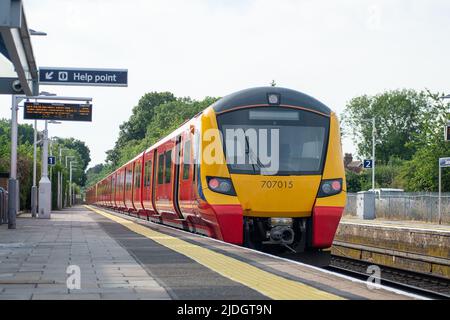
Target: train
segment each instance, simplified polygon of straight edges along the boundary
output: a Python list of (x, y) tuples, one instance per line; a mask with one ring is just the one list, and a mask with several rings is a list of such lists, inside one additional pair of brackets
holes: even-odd
[(223, 97), (87, 190), (86, 199), (88, 204), (104, 207), (144, 219), (193, 232), (234, 244), (256, 249), (273, 248), (297, 253), (327, 250), (331, 246), (346, 203), (346, 186), (339, 121), (337, 115), (323, 103), (308, 95), (295, 90), (278, 87), (258, 87), (240, 91)]

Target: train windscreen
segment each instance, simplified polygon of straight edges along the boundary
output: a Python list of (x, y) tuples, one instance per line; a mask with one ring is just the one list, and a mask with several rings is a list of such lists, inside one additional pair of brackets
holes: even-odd
[(277, 107), (261, 107), (259, 108), (251, 108), (228, 112), (218, 116), (218, 122), (227, 163), (230, 173), (241, 174), (287, 175), (313, 175), (322, 173), (328, 139), (329, 127), (329, 118), (316, 113), (298, 109)]

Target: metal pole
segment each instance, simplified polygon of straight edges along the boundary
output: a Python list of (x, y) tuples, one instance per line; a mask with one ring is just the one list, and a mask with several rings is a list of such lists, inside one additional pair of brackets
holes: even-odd
[(439, 161), (439, 188), (438, 205), (438, 223), (440, 224), (442, 223), (441, 214), (441, 190), (442, 192), (441, 183), (441, 173), (442, 169)]
[(376, 163), (375, 154), (375, 145), (376, 141), (375, 137), (376, 133), (375, 122), (375, 116), (372, 120), (373, 129), (372, 132), (372, 157), (373, 161), (372, 176), (372, 189), (375, 194), (375, 161)]
[(70, 180), (69, 185), (69, 205), (71, 208), (72, 204), (72, 200), (71, 198), (72, 190), (72, 160), (70, 163), (69, 182)]
[(35, 120), (34, 123), (34, 135), (33, 156), (33, 182), (31, 192), (31, 209), (32, 217), (36, 217), (37, 211), (37, 188), (36, 184), (37, 158), (37, 120)]
[(45, 127), (43, 141), (42, 164), (42, 174), (41, 179), (39, 183), (39, 218), (50, 218), (51, 212), (51, 181), (49, 180), (48, 173), (48, 122), (46, 119), (45, 123)]
[[(49, 148), (49, 152), (50, 156), (53, 156), (52, 151), (52, 147), (53, 143), (51, 139), (50, 138)], [(52, 166), (50, 166), (50, 170), (49, 168), (50, 173), (49, 178), (51, 182), (52, 180)]]
[(12, 94), (11, 121), (11, 154), (10, 173), (10, 177), (8, 183), (8, 189), (9, 193), (8, 200), (8, 229), (16, 229), (16, 217), (18, 208), (17, 207), (17, 155), (18, 126), (17, 113), (18, 108), (16, 96)]
[[(61, 210), (62, 208), (61, 189), (61, 171), (58, 171), (57, 182), (57, 206), (58, 210)], [(62, 162), (62, 149), (63, 148), (59, 147), (59, 163), (61, 166)]]
[[(62, 206), (68, 206), (69, 202), (69, 196), (66, 188), (66, 192), (64, 194), (64, 203), (66, 203)], [(65, 156), (65, 166), (67, 169), (68, 163), (67, 165), (67, 160), (70, 158), (74, 158), (74, 156)], [(63, 188), (62, 182), (61, 184), (61, 188)], [(62, 180), (62, 177), (61, 178)]]
[(49, 121), (45, 120), (45, 127), (43, 140), (43, 144), (42, 163), (42, 175), (48, 177), (48, 122)]

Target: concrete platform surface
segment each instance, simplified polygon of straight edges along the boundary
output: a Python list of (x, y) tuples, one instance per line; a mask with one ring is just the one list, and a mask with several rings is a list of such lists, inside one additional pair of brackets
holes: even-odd
[[(229, 300), (234, 299), (252, 300), (275, 299), (410, 299), (416, 297), (393, 290), (369, 290), (366, 284), (314, 268), (199, 236), (97, 208), (76, 207), (71, 209), (53, 213), (51, 220), (35, 219), (25, 215), (18, 217), (16, 230), (8, 230), (6, 225), (0, 226), (0, 299), (183, 299)], [(76, 286), (78, 273), (80, 277), (80, 290)]]
[(374, 226), (382, 226), (394, 228), (415, 230), (434, 231), (440, 233), (450, 233), (450, 225), (446, 224), (429, 223), (421, 221), (409, 220), (390, 220), (378, 218), (373, 220), (364, 220), (357, 217), (349, 216), (344, 216), (340, 223), (349, 224), (356, 224)]

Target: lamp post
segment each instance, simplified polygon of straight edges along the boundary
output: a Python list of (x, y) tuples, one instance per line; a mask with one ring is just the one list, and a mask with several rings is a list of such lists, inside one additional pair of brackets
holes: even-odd
[[(32, 217), (36, 217), (37, 211), (38, 201), (38, 189), (36, 185), (36, 172), (37, 164), (36, 166), (37, 158), (37, 144), (41, 142), (37, 140), (37, 120), (34, 120), (34, 134), (33, 155), (33, 184), (31, 190), (31, 209)], [(45, 97), (52, 96), (56, 96), (56, 94), (44, 91), (43, 91), (38, 95), (41, 96)]]
[(37, 211), (37, 194), (36, 177), (36, 173), (37, 167), (36, 163), (37, 147), (37, 120), (34, 120), (34, 133), (33, 154), (33, 179), (31, 191), (31, 209), (32, 217), (36, 217)]
[(49, 121), (45, 120), (45, 128), (43, 132), (43, 136), (42, 143), (43, 141), (42, 160), (42, 168), (41, 173), (42, 171), (41, 178), (39, 184), (39, 200), (38, 209), (39, 207), (38, 217), (48, 219), (50, 218), (51, 206), (51, 182), (48, 176), (48, 146), (49, 142), (48, 135), (48, 122)]
[(376, 139), (375, 141), (376, 133), (376, 129), (375, 124), (376, 126), (375, 118), (375, 116), (372, 120), (372, 158), (373, 162), (372, 175), (372, 187), (374, 194), (375, 192), (375, 170), (376, 162), (375, 153)]
[(18, 183), (17, 178), (17, 152), (18, 130), (18, 104), (26, 97), (20, 96), (12, 95), (11, 122), (11, 153), (10, 172), (10, 176), (8, 182), (8, 190), (9, 194), (8, 199), (8, 229), (16, 229), (16, 218), (19, 207)]
[[(67, 188), (65, 194), (64, 199), (64, 203), (65, 201), (64, 207), (67, 207), (68, 205), (68, 199)], [(66, 156), (65, 159), (65, 168), (68, 169), (68, 165), (67, 160), (73, 158), (75, 158), (75, 156)]]
[[(442, 224), (442, 174), (442, 170), (441, 159), (439, 159), (439, 170), (438, 185), (439, 183), (438, 190), (438, 224)], [(447, 142), (450, 136), (449, 132), (450, 120), (445, 128), (445, 138)], [(446, 99), (450, 99), (450, 94), (445, 96), (444, 96), (440, 99), (444, 100)]]
[(39, 212), (38, 217), (41, 218), (49, 219), (51, 214), (52, 205), (51, 188), (51, 181), (48, 175), (48, 162), (49, 140), (48, 133), (48, 124), (50, 123), (54, 124), (59, 122), (45, 120), (45, 125), (43, 141), (42, 164), (42, 172), (41, 179), (39, 183)]
[[(55, 140), (56, 142), (58, 138), (56, 137), (51, 137), (50, 140), (50, 150), (49, 148), (50, 157), (53, 157), (53, 143)], [(50, 169), (50, 180), (53, 185), (53, 166), (51, 166)], [(61, 122), (56, 121), (52, 120), (47, 123), (52, 124), (61, 124)], [(51, 202), (53, 205), (53, 197), (51, 197)], [(58, 196), (58, 190), (57, 192), (57, 198)], [(56, 160), (55, 163), (56, 165)], [(58, 204), (57, 207), (58, 209)]]
[(75, 161), (70, 161), (70, 169), (69, 178), (70, 182), (69, 183), (69, 205), (71, 208), (73, 200), (72, 197), (72, 168), (73, 170), (72, 164), (77, 164), (77, 162)]
[[(61, 210), (63, 205), (62, 198), (62, 176), (63, 176), (61, 171), (62, 170), (58, 171), (58, 177), (57, 196), (57, 206), (58, 210)], [(59, 148), (59, 162), (62, 167), (62, 151), (67, 150), (69, 149), (65, 148), (61, 148), (61, 145)]]
[(375, 117), (371, 119), (363, 119), (360, 121), (367, 122), (371, 122), (372, 124), (372, 192), (375, 193), (375, 169), (376, 163), (375, 165), (376, 156), (375, 152), (376, 140), (376, 119)]

